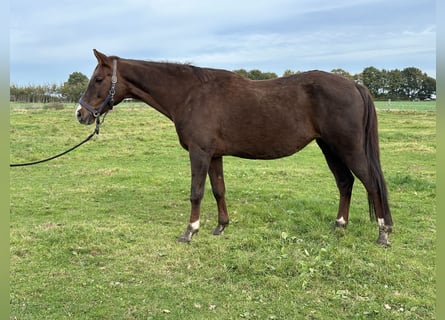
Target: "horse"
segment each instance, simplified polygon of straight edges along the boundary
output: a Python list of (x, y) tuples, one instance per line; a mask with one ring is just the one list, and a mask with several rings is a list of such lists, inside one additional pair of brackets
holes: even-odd
[(367, 192), (370, 218), (377, 221), (378, 229), (377, 243), (386, 246), (390, 245), (389, 237), (393, 224), (389, 205), (387, 188), (381, 168), (377, 116), (371, 93), (365, 86), (335, 74), (314, 70), (269, 80), (251, 80), (228, 70), (197, 67), (189, 64), (147, 61), (108, 56), (93, 49), (98, 62), (75, 111), (76, 119), (82, 124), (91, 125), (123, 100), (129, 98), (141, 100), (173, 121), (181, 146), (188, 151), (191, 169), (191, 187), (190, 192), (191, 214), (185, 231), (177, 241), (189, 243), (200, 227), (200, 206), (204, 193), (205, 182), (208, 174), (218, 211), (218, 224), (213, 231), (214, 235), (221, 235), (229, 223), (225, 194), (225, 185), (223, 171), (223, 156), (232, 156), (250, 159), (275, 159), (293, 155), (315, 139), (336, 181), (339, 193), (338, 213), (334, 224), (335, 228), (347, 228), (354, 176), (361, 181)]

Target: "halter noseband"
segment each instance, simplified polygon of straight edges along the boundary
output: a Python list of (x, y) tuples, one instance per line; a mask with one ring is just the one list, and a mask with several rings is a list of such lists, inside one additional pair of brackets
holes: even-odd
[(103, 102), (97, 110), (93, 107), (83, 100), (83, 97), (80, 98), (79, 103), (80, 105), (86, 109), (91, 112), (94, 118), (98, 118), (101, 114), (102, 110), (108, 105), (110, 106), (110, 110), (113, 108), (114, 104), (115, 87), (117, 83), (117, 60), (113, 60), (113, 72), (111, 82), (111, 88), (107, 96)]

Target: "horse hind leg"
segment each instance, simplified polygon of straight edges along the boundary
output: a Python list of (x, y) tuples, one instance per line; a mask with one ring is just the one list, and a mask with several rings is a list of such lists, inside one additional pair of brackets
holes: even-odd
[(332, 150), (322, 139), (316, 139), (317, 143), (321, 149), (324, 155), (328, 165), (333, 174), (335, 178), (336, 182), (340, 195), (338, 212), (337, 217), (335, 223), (335, 228), (346, 228), (348, 223), (350, 203), (352, 194), (352, 190), (354, 182), (354, 177), (348, 167), (344, 163)]
[(352, 171), (363, 184), (368, 194), (369, 209), (371, 220), (377, 219), (379, 230), (379, 235), (376, 243), (386, 246), (390, 246), (389, 233), (391, 233), (393, 224), (388, 201), (386, 185), (380, 165), (378, 160), (367, 157), (364, 151), (355, 153), (355, 157), (351, 156), (348, 160), (348, 164)]
[(226, 205), (225, 198), (225, 185), (223, 173), (223, 164), (222, 157), (212, 158), (209, 169), (209, 176), (212, 188), (212, 191), (215, 198), (217, 204), (218, 214), (218, 224), (214, 230), (212, 235), (218, 235), (222, 234), (225, 228), (229, 223), (229, 218)]
[(379, 227), (379, 235), (377, 242), (384, 246), (390, 245), (388, 236), (392, 229), (393, 223), (390, 210), (386, 185), (380, 163), (380, 154), (378, 136), (377, 116), (372, 98), (368, 90), (364, 86), (356, 85), (356, 87), (360, 93), (363, 99), (366, 115), (364, 124), (365, 132), (364, 137), (364, 146), (356, 146), (356, 155), (355, 159), (350, 159), (352, 164), (357, 167), (349, 166), (354, 173), (363, 183), (368, 193), (369, 206), (370, 210), (371, 218), (376, 217)]
[(377, 220), (379, 228), (379, 236), (376, 242), (384, 246), (390, 246), (389, 235), (392, 231), (392, 227), (393, 223), (391, 215), (387, 198), (387, 193), (385, 181), (383, 179), (383, 175), (379, 167), (377, 170), (377, 176), (371, 175), (371, 182), (368, 182), (369, 187), (365, 186), (367, 190), (368, 194), (368, 198), (371, 221), (375, 217)]

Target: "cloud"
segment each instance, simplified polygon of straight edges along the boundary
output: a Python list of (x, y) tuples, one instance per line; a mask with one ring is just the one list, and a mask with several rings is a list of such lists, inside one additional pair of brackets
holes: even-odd
[(12, 82), (57, 82), (66, 80), (70, 72), (77, 71), (89, 74), (96, 63), (91, 51), (95, 47), (105, 53), (129, 58), (191, 62), (198, 65), (230, 69), (258, 69), (280, 73), (286, 69), (301, 70), (316, 68), (328, 70), (339, 67), (352, 72), (359, 72), (366, 66), (373, 65), (379, 68), (399, 68), (413, 65), (435, 73), (435, 46), (434, 1), (395, 0), (391, 1), (375, 0), (338, 1), (306, 0), (295, 1), (289, 0), (206, 1), (200, 0), (124, 0), (115, 5), (105, 0), (88, 1), (84, 0), (57, 2), (42, 0), (38, 2), (15, 0), (11, 5), (10, 53)]

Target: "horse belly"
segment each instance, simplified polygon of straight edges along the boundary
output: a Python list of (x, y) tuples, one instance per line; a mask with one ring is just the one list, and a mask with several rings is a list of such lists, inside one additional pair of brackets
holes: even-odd
[(265, 144), (258, 146), (254, 145), (246, 146), (241, 149), (236, 149), (228, 153), (231, 155), (243, 158), (250, 159), (261, 159), (265, 160), (276, 159), (286, 157), (292, 155), (297, 152), (304, 148), (310, 141), (297, 145), (293, 145), (285, 146), (282, 144), (270, 145), (272, 144)]
[(228, 153), (234, 156), (251, 159), (276, 159), (292, 155), (302, 149), (316, 137), (312, 130), (282, 130), (287, 128), (285, 126), (272, 130), (271, 128), (262, 128), (246, 130), (244, 134), (230, 141), (226, 141), (226, 145), (230, 146)]

